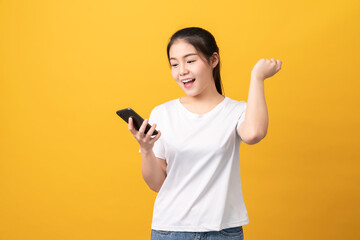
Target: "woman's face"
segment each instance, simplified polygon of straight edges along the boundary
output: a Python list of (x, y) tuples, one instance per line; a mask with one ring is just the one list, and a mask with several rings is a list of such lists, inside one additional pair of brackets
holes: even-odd
[(187, 95), (191, 96), (195, 96), (200, 94), (207, 90), (210, 90), (215, 87), (215, 85), (212, 73), (214, 68), (218, 62), (218, 58), (215, 57), (215, 61), (211, 60), (211, 63), (208, 62), (205, 57), (194, 48), (194, 46), (185, 41), (180, 39), (175, 41), (171, 47), (169, 51), (170, 62), (171, 68), (171, 72), (172, 76), (180, 87)]

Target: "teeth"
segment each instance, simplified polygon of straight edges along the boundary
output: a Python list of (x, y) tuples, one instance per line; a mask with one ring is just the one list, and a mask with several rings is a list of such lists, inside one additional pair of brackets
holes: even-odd
[(183, 83), (186, 83), (191, 81), (195, 79), (191, 79), (183, 81)]

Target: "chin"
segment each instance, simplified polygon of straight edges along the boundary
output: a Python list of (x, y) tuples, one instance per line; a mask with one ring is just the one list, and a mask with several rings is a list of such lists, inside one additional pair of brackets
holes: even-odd
[(198, 96), (200, 93), (193, 91), (187, 91), (185, 90), (184, 92), (187, 96), (194, 97)]

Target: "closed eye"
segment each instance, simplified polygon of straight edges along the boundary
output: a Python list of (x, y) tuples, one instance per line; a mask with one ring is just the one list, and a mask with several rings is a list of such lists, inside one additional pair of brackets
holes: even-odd
[(178, 64), (171, 64), (172, 67), (174, 67), (178, 66)]
[(187, 63), (192, 63), (196, 61), (197, 60), (191, 60), (187, 61)]

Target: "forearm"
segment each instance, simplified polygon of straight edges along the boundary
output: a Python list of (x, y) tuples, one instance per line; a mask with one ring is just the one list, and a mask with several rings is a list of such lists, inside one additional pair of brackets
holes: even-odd
[(268, 114), (267, 107), (265, 99), (264, 86), (264, 79), (258, 78), (252, 75), (251, 78), (248, 97), (246, 113), (245, 118), (246, 122), (246, 126), (255, 138), (261, 139), (265, 137), (267, 132), (268, 126)]
[(141, 149), (142, 165), (142, 175), (145, 181), (150, 188), (154, 191), (158, 192), (162, 185), (166, 177), (165, 173), (164, 173), (159, 164), (153, 151), (154, 150), (147, 150)]

